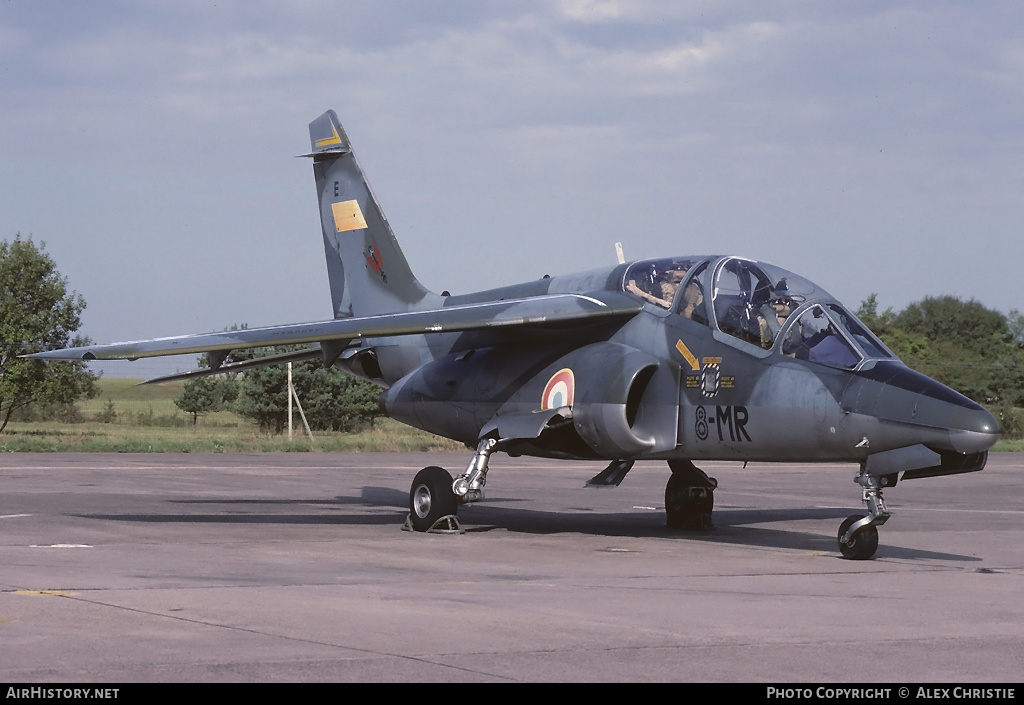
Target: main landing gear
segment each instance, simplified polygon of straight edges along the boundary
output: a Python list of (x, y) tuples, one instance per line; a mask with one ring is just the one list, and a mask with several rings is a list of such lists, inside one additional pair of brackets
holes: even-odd
[(837, 537), (840, 552), (844, 558), (852, 560), (866, 560), (872, 558), (878, 548), (878, 534), (877, 527), (885, 523), (890, 516), (882, 495), (884, 479), (869, 475), (863, 466), (854, 481), (863, 488), (863, 501), (867, 504), (868, 516), (856, 515), (849, 516), (840, 526)]
[(713, 492), (719, 483), (697, 467), (689, 460), (671, 460), (667, 462), (672, 473), (666, 486), (665, 493), (666, 523), (669, 528), (694, 529), (713, 529), (712, 514), (714, 502)]
[[(419, 471), (413, 480), (409, 497), (409, 515), (404, 528), (411, 531), (441, 533), (464, 533), (457, 520), (457, 506), (482, 500), (489, 459), (498, 446), (498, 440), (488, 438), (481, 441), (465, 472), (455, 479), (442, 467), (430, 466)], [(667, 462), (672, 473), (665, 488), (666, 523), (669, 528), (688, 529), (713, 529), (712, 514), (714, 503), (714, 491), (719, 484), (688, 460), (673, 460)], [(878, 547), (878, 527), (891, 517), (881, 492), (888, 478), (869, 475), (863, 466), (854, 481), (862, 487), (862, 497), (867, 506), (868, 515), (852, 515), (841, 523), (837, 536), (839, 550), (844, 558), (852, 560), (866, 560), (873, 557)], [(631, 464), (619, 462), (611, 465), (601, 476), (614, 469), (619, 482)]]
[[(409, 515), (404, 528), (411, 531), (438, 533), (464, 533), (457, 520), (457, 506), (482, 500), (489, 459), (498, 446), (498, 440), (488, 438), (481, 441), (465, 472), (454, 479), (445, 469), (435, 466), (423, 468), (414, 478), (409, 495)], [(668, 463), (672, 472), (665, 490), (666, 521), (668, 527), (684, 529), (713, 529), (712, 516), (715, 489), (718, 483), (688, 460), (673, 460)], [(611, 471), (619, 482), (631, 466), (631, 462), (618, 461), (611, 465), (596, 480)], [(618, 482), (605, 480), (602, 484), (618, 484)]]
[(436, 533), (465, 533), (456, 519), (458, 504), (466, 504), (482, 500), (489, 459), (499, 442), (491, 437), (480, 441), (477, 450), (464, 473), (455, 479), (445, 470), (436, 466), (429, 466), (418, 472), (412, 483), (409, 500), (410, 513), (404, 528), (408, 530)]

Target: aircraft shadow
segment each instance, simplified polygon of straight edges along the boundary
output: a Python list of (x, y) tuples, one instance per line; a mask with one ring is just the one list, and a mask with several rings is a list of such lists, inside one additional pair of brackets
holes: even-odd
[[(497, 498), (491, 501), (460, 509), (459, 519), (468, 534), (501, 530), (525, 534), (547, 535), (573, 533), (614, 538), (653, 538), (754, 547), (767, 547), (838, 554), (835, 536), (839, 521), (858, 511), (848, 508), (744, 509), (716, 509), (713, 516), (715, 528), (707, 530), (679, 530), (666, 527), (662, 511), (600, 513), (585, 507), (568, 508), (564, 511), (547, 511), (501, 506), (526, 500)], [(407, 513), (408, 493), (385, 487), (363, 487), (359, 496), (337, 496), (333, 498), (249, 499), (168, 499), (169, 504), (199, 506), (220, 506), (226, 510), (195, 513), (99, 513), (74, 515), (83, 518), (129, 522), (288, 525), (328, 525), (403, 526)], [(877, 557), (911, 560), (932, 560), (981, 561), (978, 557), (893, 546), (885, 542), (884, 527)], [(826, 533), (767, 527), (758, 525), (799, 521), (835, 520), (837, 524)], [(286, 506), (319, 507), (321, 511), (277, 513), (272, 508)], [(331, 508), (341, 509), (366, 507), (394, 510), (377, 513), (330, 512)], [(252, 507), (254, 511), (235, 510), (231, 507)]]
[(177, 499), (167, 500), (171, 504), (191, 505), (266, 506), (295, 505), (348, 506), (370, 505), (379, 506), (391, 506), (407, 510), (409, 498), (408, 492), (385, 487), (363, 487), (359, 496), (338, 496), (328, 499), (320, 497), (316, 498), (268, 499)]
[(270, 525), (274, 524), (301, 525), (400, 525), (404, 522), (406, 512), (396, 512), (390, 514), (370, 515), (281, 514), (89, 514), (72, 515), (80, 518), (147, 523), (199, 523), (222, 524), (253, 524)]
[[(662, 512), (626, 513), (566, 513), (504, 508), (496, 506), (477, 505), (459, 515), (466, 532), (481, 532), (502, 529), (512, 532), (534, 534), (578, 533), (619, 538), (659, 538), (750, 547), (781, 548), (834, 554), (839, 557), (836, 539), (837, 524), (826, 533), (748, 525), (805, 520), (843, 520), (855, 511), (842, 508), (768, 509), (715, 510), (713, 516), (715, 529), (699, 530), (670, 529), (664, 525)], [(876, 557), (915, 560), (949, 560), (971, 562), (982, 561), (980, 557), (886, 545), (884, 529)]]
[[(265, 524), (326, 525), (376, 525), (403, 524), (407, 513), (408, 493), (384, 487), (363, 487), (360, 496), (337, 496), (333, 498), (243, 499), (218, 498), (214, 499), (167, 499), (168, 504), (191, 506), (215, 506), (229, 508), (221, 512), (187, 513), (155, 513), (85, 514), (75, 515), (82, 518), (101, 519), (116, 521), (159, 523)], [(273, 512), (271, 508), (284, 506), (311, 506), (323, 509), (365, 506), (384, 508), (394, 508), (393, 512), (373, 514), (335, 513), (281, 513)], [(230, 508), (253, 507), (252, 512)]]

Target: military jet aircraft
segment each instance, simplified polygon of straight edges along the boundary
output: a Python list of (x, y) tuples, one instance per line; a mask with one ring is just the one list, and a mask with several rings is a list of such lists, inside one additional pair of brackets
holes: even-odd
[[(409, 526), (416, 531), (458, 531), (457, 506), (481, 500), (492, 453), (606, 461), (610, 465), (590, 483), (617, 486), (636, 460), (666, 460), (671, 471), (665, 493), (667, 521), (671, 527), (709, 527), (716, 482), (693, 464), (701, 460), (855, 462), (867, 514), (850, 516), (838, 527), (838, 548), (845, 558), (868, 559), (877, 551), (878, 527), (890, 517), (882, 492), (902, 480), (980, 471), (1000, 433), (995, 418), (975, 402), (907, 367), (842, 304), (811, 281), (773, 265), (736, 256), (706, 255), (651, 259), (463, 295), (430, 293), (414, 276), (368, 184), (336, 114), (330, 110), (309, 124), (312, 161), (318, 195), (334, 319), (317, 322), (65, 349), (33, 355), (45, 359), (126, 359), (184, 353), (209, 352), (210, 368), (154, 381), (244, 370), (252, 366), (313, 358), (381, 386), (381, 402), (392, 418), (476, 448), (466, 469), (455, 478), (439, 466), (423, 468), (411, 482)], [(227, 362), (231, 349), (303, 343), (304, 350), (238, 363)]]

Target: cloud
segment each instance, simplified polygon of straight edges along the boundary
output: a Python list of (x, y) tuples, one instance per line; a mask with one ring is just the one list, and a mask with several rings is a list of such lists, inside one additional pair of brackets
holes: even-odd
[[(134, 336), (125, 326), (147, 325), (144, 335), (319, 317), (326, 304), (309, 165), (291, 157), (309, 149), (305, 124), (329, 107), (340, 114), (413, 266), (428, 285), (461, 291), (608, 263), (616, 239), (634, 256), (713, 250), (747, 253), (805, 273), (846, 299), (878, 290), (883, 306), (935, 292), (935, 284), (993, 253), (1003, 262), (1018, 254), (1023, 179), (1019, 167), (1024, 80), (1023, 10), (1008, 2), (977, 7), (938, 1), (925, 8), (890, 3), (753, 5), (737, 2), (269, 3), (227, 2), (0, 4), (0, 213), (9, 232), (32, 232), (65, 257), (92, 305), (87, 312), (94, 338)], [(1024, 308), (1009, 271), (979, 283), (978, 296)], [(255, 308), (240, 294), (267, 277), (278, 283), (279, 295)], [(879, 253), (915, 250), (920, 276), (880, 262)], [(126, 298), (111, 280), (129, 280), (142, 294)], [(968, 236), (976, 246), (966, 252), (949, 244)], [(828, 256), (842, 247), (844, 268)], [(480, 261), (502, 261), (497, 275)]]

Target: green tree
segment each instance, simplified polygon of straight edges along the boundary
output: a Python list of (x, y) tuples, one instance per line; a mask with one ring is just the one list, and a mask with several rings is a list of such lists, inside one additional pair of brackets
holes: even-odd
[(1024, 349), (1024, 314), (1015, 309), (1010, 311), (1008, 318), (1008, 326), (1012, 341), (1019, 348)]
[(336, 370), (323, 368), (319, 363), (303, 363), (313, 368), (304, 391), (297, 390), (307, 417), (314, 428), (344, 432), (350, 432), (365, 426), (372, 426), (375, 419), (382, 414), (379, 402), (380, 388), (368, 382)]
[(37, 247), (31, 239), (22, 239), (19, 234), (12, 242), (0, 241), (0, 433), (4, 430), (13, 412), (34, 403), (69, 405), (81, 398), (91, 398), (97, 394), (97, 376), (90, 372), (82, 362), (48, 362), (18, 357), (27, 353), (88, 344), (88, 338), (73, 335), (80, 326), (80, 316), (85, 307), (85, 300), (74, 292), (68, 292), (66, 279), (60, 276), (55, 263), (42, 244)]
[(114, 404), (112, 400), (108, 399), (102, 411), (97, 414), (96, 419), (102, 423), (111, 424), (117, 419), (117, 412)]
[(872, 292), (867, 299), (863, 301), (856, 312), (856, 316), (877, 335), (881, 335), (886, 332), (891, 325), (895, 315), (891, 307), (880, 314), (877, 311), (877, 294)]
[(1006, 316), (995, 310), (988, 309), (979, 302), (972, 300), (966, 302), (952, 296), (926, 298), (910, 305), (896, 316), (893, 323), (901, 329), (910, 333), (920, 335), (937, 344), (945, 344), (972, 353), (983, 353), (1010, 343), (1011, 337)]
[(927, 298), (911, 304), (894, 318), (893, 326), (907, 336), (926, 339), (930, 348), (930, 355), (905, 354), (905, 362), (982, 404), (1005, 402), (1016, 404), (1024, 403), (1024, 359), (1014, 344), (1007, 317), (998, 311), (987, 308), (977, 301), (964, 301), (952, 296)]
[[(351, 431), (371, 424), (382, 413), (377, 402), (380, 392), (379, 387), (336, 370), (324, 368), (318, 360), (293, 364), (293, 383), (311, 429), (318, 430)], [(241, 376), (240, 395), (233, 408), (235, 412), (256, 422), (262, 430), (277, 433), (282, 432), (287, 424), (287, 370), (284, 364), (246, 370)], [(301, 349), (300, 347), (275, 347), (238, 351), (232, 353), (231, 358), (236, 361)]]
[(199, 416), (224, 409), (226, 405), (237, 397), (237, 389), (233, 379), (220, 379), (213, 377), (199, 377), (185, 382), (182, 392), (174, 401), (175, 405), (183, 411), (192, 415), (192, 422), (193, 426), (197, 425)]
[[(186, 381), (180, 395), (174, 399), (175, 405), (184, 412), (192, 414), (193, 427), (197, 425), (199, 416), (228, 408), (238, 397), (238, 386), (235, 374), (228, 373), (227, 376), (217, 376), (199, 377)], [(209, 366), (209, 354), (204, 354), (198, 358), (199, 366), (203, 368)], [(228, 330), (238, 330), (239, 326), (233, 326)]]
[(861, 306), (857, 314), (906, 364), (957, 390), (976, 401), (994, 408), (1006, 406), (1012, 413), (1012, 407), (1024, 405), (1024, 321), (1016, 310), (1007, 316), (976, 301), (963, 301), (953, 296), (929, 297), (911, 304), (898, 314), (890, 310), (878, 315), (876, 298), (873, 294)]

